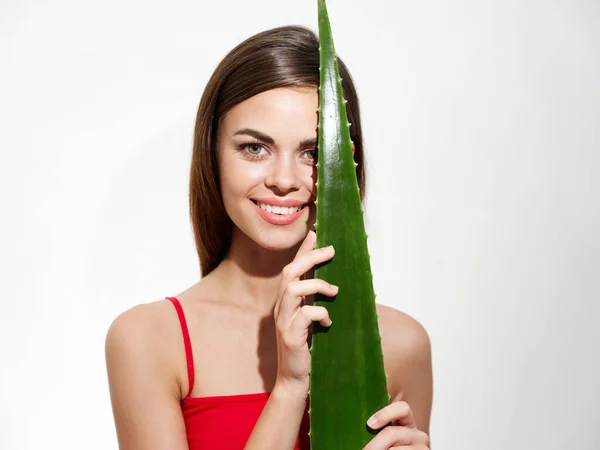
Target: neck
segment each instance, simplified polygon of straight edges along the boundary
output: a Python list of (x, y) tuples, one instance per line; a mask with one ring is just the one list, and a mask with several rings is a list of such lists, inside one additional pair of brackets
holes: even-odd
[(267, 312), (272, 312), (276, 302), (282, 269), (294, 259), (300, 244), (286, 250), (270, 250), (260, 246), (234, 226), (230, 248), (224, 259), (211, 275), (219, 279), (221, 285), (225, 287), (230, 297), (237, 303), (242, 303), (246, 306), (256, 307)]

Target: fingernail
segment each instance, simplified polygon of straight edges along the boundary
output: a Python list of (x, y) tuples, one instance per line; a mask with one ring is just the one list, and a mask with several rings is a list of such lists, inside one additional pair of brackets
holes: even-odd
[(368, 420), (367, 423), (368, 426), (372, 428), (376, 426), (377, 424), (377, 418), (376, 420), (375, 416), (371, 416)]
[(339, 289), (339, 287), (335, 285), (329, 284), (329, 285), (333, 290), (338, 291)]

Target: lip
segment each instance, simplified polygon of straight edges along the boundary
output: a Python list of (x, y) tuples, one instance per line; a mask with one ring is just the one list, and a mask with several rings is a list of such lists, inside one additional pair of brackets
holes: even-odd
[[(296, 212), (291, 214), (283, 215), (268, 212), (259, 207), (254, 201), (250, 200), (251, 204), (256, 210), (259, 215), (267, 222), (276, 225), (288, 225), (298, 220), (304, 213), (306, 209), (307, 211), (309, 206), (307, 203), (299, 202), (292, 200), (288, 200), (286, 205), (274, 205), (277, 206), (300, 206), (305, 205), (303, 208)], [(261, 203), (272, 204), (266, 202), (262, 200), (257, 199), (256, 201), (260, 201)], [(295, 202), (295, 204), (289, 204), (291, 202)]]
[(273, 206), (286, 207), (300, 207), (306, 205), (309, 201), (303, 201), (291, 199), (267, 198), (252, 198), (251, 200), (255, 202), (261, 203)]

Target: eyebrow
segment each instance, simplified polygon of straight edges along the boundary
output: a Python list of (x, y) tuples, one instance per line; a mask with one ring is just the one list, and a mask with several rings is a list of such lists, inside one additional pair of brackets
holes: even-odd
[[(268, 135), (256, 130), (248, 128), (244, 128), (235, 132), (232, 136), (241, 135), (248, 135), (267, 144), (274, 145), (274, 139)], [(317, 138), (310, 138), (304, 140), (300, 142), (300, 147), (317, 147)]]

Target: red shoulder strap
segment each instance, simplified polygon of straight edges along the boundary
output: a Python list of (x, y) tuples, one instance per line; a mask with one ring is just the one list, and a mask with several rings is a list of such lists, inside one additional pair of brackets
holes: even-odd
[(192, 349), (191, 342), (188, 329), (187, 324), (185, 317), (184, 312), (180, 303), (176, 297), (166, 297), (166, 299), (171, 301), (175, 308), (180, 322), (184, 342), (187, 364), (188, 378), (189, 388), (188, 393), (186, 397), (189, 397), (191, 395), (194, 384), (194, 366)]

